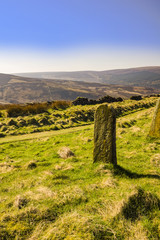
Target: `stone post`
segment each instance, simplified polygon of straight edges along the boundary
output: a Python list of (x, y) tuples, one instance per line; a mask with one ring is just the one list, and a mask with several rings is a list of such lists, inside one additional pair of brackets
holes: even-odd
[(152, 121), (151, 126), (149, 133), (150, 138), (151, 137), (160, 138), (160, 98), (157, 102), (154, 114)]
[(94, 151), (93, 156), (94, 162), (100, 162), (111, 163), (115, 165), (117, 164), (116, 149), (116, 114), (114, 108), (105, 104), (98, 107), (95, 114), (94, 134)]

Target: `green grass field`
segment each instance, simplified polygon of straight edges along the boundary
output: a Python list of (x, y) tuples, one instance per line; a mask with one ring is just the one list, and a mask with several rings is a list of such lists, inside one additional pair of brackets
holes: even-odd
[[(50, 124), (50, 129), (44, 127), (43, 131), (32, 133), (28, 131), (29, 134), (18, 134), (19, 127), (16, 134), (6, 134), (6, 137), (0, 139), (0, 240), (20, 239), (37, 240), (49, 240), (53, 239), (78, 240), (84, 239), (89, 240), (100, 240), (107, 239), (130, 240), (160, 239), (160, 139), (151, 139), (147, 137), (150, 127), (152, 118), (154, 111), (154, 107), (147, 108), (146, 107), (128, 110), (128, 114), (123, 114), (117, 118), (117, 158), (118, 166), (114, 167), (108, 164), (100, 163), (93, 164), (93, 119), (89, 121), (74, 122), (69, 128), (53, 131)], [(58, 153), (63, 147), (68, 148), (75, 154), (68, 158), (61, 158)], [(60, 111), (63, 116), (66, 112), (73, 111), (71, 106), (71, 109)], [(83, 111), (85, 107), (79, 107), (79, 111)], [(94, 107), (85, 106), (88, 109)], [(79, 125), (89, 124), (84, 126)]]

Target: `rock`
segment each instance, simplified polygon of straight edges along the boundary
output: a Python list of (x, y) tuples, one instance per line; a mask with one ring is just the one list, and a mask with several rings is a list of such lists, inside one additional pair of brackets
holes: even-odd
[(157, 102), (154, 114), (152, 121), (152, 122), (149, 134), (150, 137), (160, 138), (160, 98)]
[(94, 162), (102, 162), (111, 163), (115, 165), (117, 164), (116, 151), (116, 115), (115, 110), (110, 106), (106, 105), (102, 105), (98, 107), (96, 112), (95, 115), (94, 136), (94, 151), (93, 156)]

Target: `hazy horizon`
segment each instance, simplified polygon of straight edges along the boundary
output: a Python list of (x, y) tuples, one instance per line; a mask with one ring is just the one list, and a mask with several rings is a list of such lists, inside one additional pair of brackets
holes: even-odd
[(78, 70), (68, 71), (70, 70), (64, 71), (48, 71), (36, 72), (38, 71), (32, 72), (22, 72), (12, 73), (10, 74), (16, 75), (16, 74), (35, 73), (49, 73), (56, 72), (54, 73), (63, 72), (61, 73), (65, 72), (68, 73), (66, 72), (70, 73), (68, 72), (86, 72), (84, 71), (88, 72), (92, 71), (90, 72), (99, 72), (103, 71), (101, 72), (105, 71), (119, 70), (135, 69), (142, 68), (148, 68), (152, 67), (150, 68), (154, 67), (152, 68), (160, 67), (159, 65), (155, 66), (155, 65), (153, 66), (141, 66), (136, 67), (120, 68), (107, 69), (107, 70), (106, 69), (100, 70), (94, 70), (90, 69), (86, 70)]
[(133, 0), (129, 1), (125, 0), (121, 0), (121, 2), (106, 0), (83, 0), (79, 1), (67, 0), (56, 1), (47, 0), (23, 1), (17, 0), (15, 1), (8, 0), (0, 3), (1, 10), (0, 21), (1, 32), (0, 45), (0, 73), (44, 72), (55, 71), (82, 71), (89, 70), (98, 71), (149, 66), (160, 66), (160, 2), (156, 0)]

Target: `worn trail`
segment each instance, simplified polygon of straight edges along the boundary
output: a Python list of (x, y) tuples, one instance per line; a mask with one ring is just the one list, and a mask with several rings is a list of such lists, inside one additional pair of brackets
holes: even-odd
[(50, 131), (40, 132), (28, 134), (13, 136), (9, 136), (2, 138), (0, 138), (0, 144), (7, 143), (7, 142), (22, 141), (33, 139), (38, 139), (52, 136), (71, 133), (75, 132), (80, 131), (83, 129), (91, 129), (93, 128), (93, 124), (89, 125), (83, 126), (80, 126), (72, 128), (64, 129), (55, 131), (54, 129), (54, 131)]
[[(7, 143), (7, 142), (22, 141), (33, 139), (38, 139), (47, 137), (52, 136), (71, 133), (73, 132), (80, 131), (83, 129), (93, 129), (94, 124), (86, 125), (70, 128), (58, 130), (54, 131), (56, 130), (49, 131), (39, 132), (28, 134), (13, 136), (7, 136), (3, 138), (0, 138), (0, 144)], [(145, 109), (141, 110), (139, 115), (138, 118), (145, 113), (150, 113), (155, 110), (153, 109), (155, 108), (148, 108), (150, 109)], [(126, 118), (130, 117), (129, 118), (133, 117), (137, 115), (137, 111), (136, 113), (135, 111), (134, 113), (121, 117), (121, 120), (123, 117)]]

